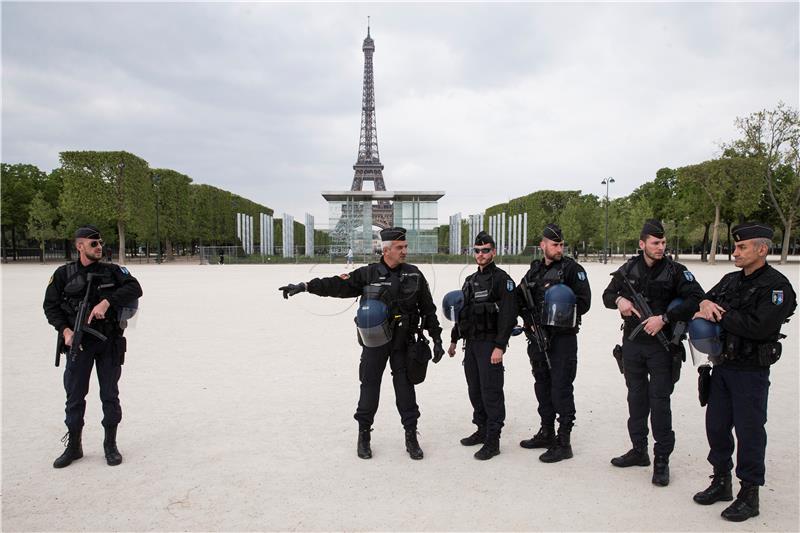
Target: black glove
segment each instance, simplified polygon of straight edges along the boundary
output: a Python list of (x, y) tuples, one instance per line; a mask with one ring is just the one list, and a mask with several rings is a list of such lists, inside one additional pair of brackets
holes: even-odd
[(432, 359), (433, 363), (438, 363), (442, 358), (446, 351), (443, 349), (442, 338), (438, 338), (434, 340), (433, 357)]
[(288, 299), (289, 296), (293, 296), (307, 290), (306, 283), (302, 282), (298, 284), (289, 284), (285, 286), (279, 287), (279, 290), (283, 292), (284, 299)]

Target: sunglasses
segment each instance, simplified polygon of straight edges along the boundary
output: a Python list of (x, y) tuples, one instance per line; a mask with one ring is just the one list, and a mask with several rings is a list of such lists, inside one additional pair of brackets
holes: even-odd
[(101, 239), (99, 240), (93, 240), (88, 243), (89, 245), (89, 247), (94, 248), (98, 246), (102, 246), (104, 245), (104, 241)]
[(473, 250), (474, 254), (488, 254), (492, 252), (493, 248), (489, 247), (490, 248), (474, 248)]

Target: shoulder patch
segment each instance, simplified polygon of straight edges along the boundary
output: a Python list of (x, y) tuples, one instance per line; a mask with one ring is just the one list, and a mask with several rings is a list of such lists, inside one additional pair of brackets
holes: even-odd
[(772, 290), (771, 300), (774, 305), (780, 305), (783, 303), (784, 299), (784, 294), (783, 290)]
[(127, 268), (123, 266), (119, 266), (120, 270), (124, 275), (129, 275), (129, 272)]
[(508, 292), (513, 292), (515, 288), (514, 280), (508, 279), (506, 283), (506, 287)]
[(581, 281), (586, 281), (586, 274), (584, 271), (580, 271), (578, 272), (577, 273), (577, 278)]
[(338, 277), (343, 280), (346, 280), (350, 278), (350, 275), (346, 273), (343, 273), (338, 276)]
[(684, 278), (689, 282), (693, 282), (695, 278), (691, 272), (687, 270), (683, 271)]

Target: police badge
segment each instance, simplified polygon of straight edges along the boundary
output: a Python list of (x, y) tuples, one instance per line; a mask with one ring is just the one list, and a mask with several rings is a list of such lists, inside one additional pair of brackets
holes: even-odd
[(509, 292), (513, 292), (515, 287), (514, 281), (510, 279), (508, 279), (506, 285), (508, 293)]
[(581, 271), (577, 273), (577, 276), (580, 281), (586, 281), (586, 273), (582, 271)]
[(773, 290), (772, 293), (771, 300), (774, 305), (781, 305), (783, 302), (783, 290)]
[(692, 273), (687, 270), (688, 271), (684, 271), (683, 274), (687, 281), (690, 282), (694, 281), (694, 277), (693, 277)]

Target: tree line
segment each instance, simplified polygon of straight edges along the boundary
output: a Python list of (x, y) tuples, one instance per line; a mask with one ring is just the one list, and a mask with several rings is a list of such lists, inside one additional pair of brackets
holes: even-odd
[[(208, 185), (193, 183), (192, 178), (175, 170), (151, 167), (144, 159), (124, 151), (67, 151), (59, 153), (60, 166), (48, 173), (30, 164), (2, 164), (2, 233), (3, 255), (16, 257), (17, 247), (35, 241), (44, 258), (45, 242), (63, 238), (67, 257), (71, 251), (70, 241), (75, 228), (83, 224), (93, 224), (99, 227), (107, 243), (116, 245), (120, 262), (124, 262), (126, 251), (136, 252), (139, 246), (161, 241), (167, 261), (176, 253), (192, 253), (196, 246), (240, 244), (236, 234), (236, 213), (244, 213), (254, 218), (254, 225), (258, 227), (259, 213), (273, 215), (273, 209), (225, 190)], [(305, 241), (304, 224), (294, 222), (295, 243), (302, 245)], [(275, 247), (282, 245), (282, 220), (275, 220)], [(325, 241), (325, 236), (316, 231), (315, 240)]]
[[(544, 224), (554, 222), (561, 226), (570, 245), (579, 252), (594, 253), (604, 249), (607, 212), (609, 248), (636, 249), (643, 220), (650, 218), (660, 219), (667, 229), (668, 247), (676, 252), (694, 246), (700, 248), (702, 261), (715, 262), (718, 246), (724, 238), (730, 254), (730, 227), (749, 219), (755, 219), (772, 224), (776, 229), (776, 243), (781, 247), (781, 262), (785, 262), (794, 241), (793, 232), (797, 231), (800, 202), (800, 164), (798, 111), (781, 102), (773, 109), (765, 109), (735, 120), (738, 138), (720, 146), (721, 156), (709, 160), (677, 168), (664, 167), (657, 171), (654, 177), (626, 196), (612, 199), (606, 205), (606, 198), (577, 191), (541, 190), (486, 209), (484, 218), (504, 212), (509, 216), (528, 212), (528, 247), (537, 245)], [(439, 246), (447, 245), (450, 226), (439, 226)], [(468, 235), (465, 222), (461, 232), (465, 240)], [(727, 235), (720, 234), (724, 226)], [(464, 240), (462, 246), (472, 246)]]

